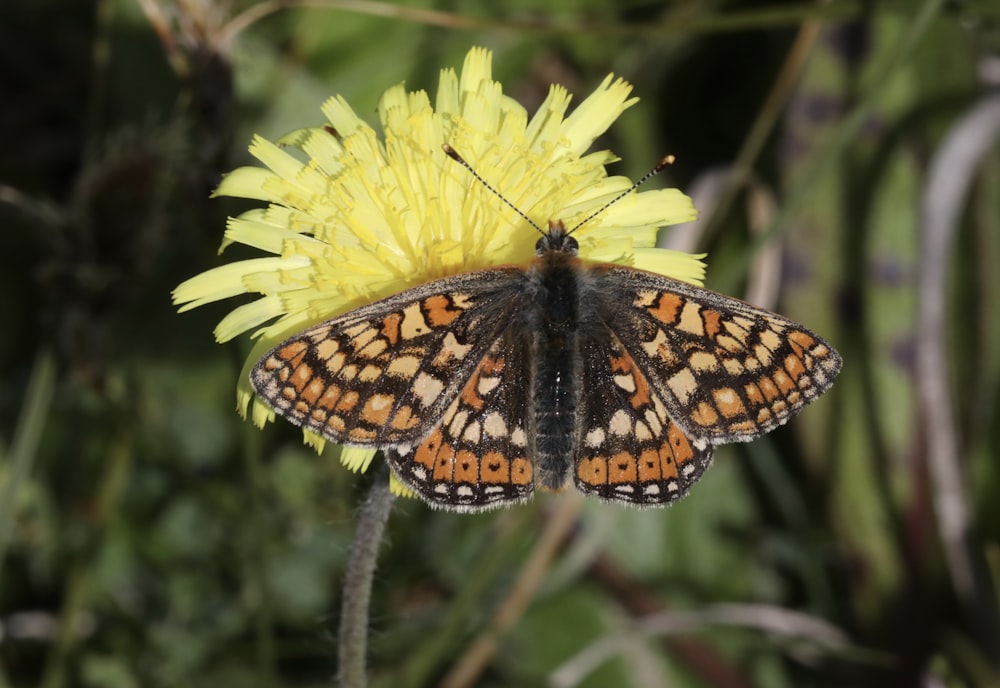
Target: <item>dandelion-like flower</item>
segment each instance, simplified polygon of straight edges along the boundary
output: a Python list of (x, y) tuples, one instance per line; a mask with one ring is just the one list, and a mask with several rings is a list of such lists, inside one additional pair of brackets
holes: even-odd
[[(469, 51), (460, 75), (443, 69), (434, 105), (424, 91), (407, 92), (401, 83), (385, 92), (377, 109), (385, 139), (360, 119), (342, 98), (333, 97), (322, 106), (328, 125), (296, 131), (275, 143), (256, 136), (249, 150), (267, 168), (241, 167), (224, 178), (216, 194), (264, 200), (268, 205), (229, 220), (223, 245), (243, 243), (272, 255), (228, 264), (193, 277), (175, 288), (174, 299), (181, 311), (248, 292), (261, 297), (234, 309), (218, 324), (214, 334), (220, 343), (249, 331), (256, 340), (237, 385), (238, 410), (262, 427), (275, 413), (254, 397), (248, 373), (265, 352), (295, 332), (364, 304), (433, 279), (501, 264), (526, 263), (533, 257), (537, 231), (442, 151), (447, 143), (512, 204), (540, 224), (555, 218), (572, 227), (632, 184), (626, 177), (609, 177), (604, 166), (616, 159), (610, 151), (587, 152), (590, 146), (635, 99), (629, 99), (631, 85), (610, 75), (567, 117), (570, 95), (555, 85), (533, 118), (491, 78), (491, 52), (479, 48)], [(632, 193), (573, 232), (584, 260), (621, 263), (699, 284), (705, 268), (698, 256), (654, 248), (658, 228), (694, 219), (696, 212), (689, 198), (675, 188)], [(374, 450), (356, 449), (342, 453), (342, 460), (354, 469), (366, 468)], [(307, 439), (319, 448), (324, 440), (308, 432)]]

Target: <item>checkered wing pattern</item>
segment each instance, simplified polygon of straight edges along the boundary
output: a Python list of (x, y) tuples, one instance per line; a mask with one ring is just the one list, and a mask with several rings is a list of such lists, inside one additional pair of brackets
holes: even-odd
[(841, 358), (828, 343), (794, 322), (731, 297), (648, 272), (608, 265), (602, 266), (601, 291), (609, 295), (602, 316), (666, 406), (667, 414), (691, 440), (716, 444), (749, 441), (777, 427), (830, 387), (841, 366)]
[(265, 355), (251, 371), (251, 385), (267, 404), (290, 421), (337, 443), (384, 448), (396, 445), (409, 446), (426, 436), (439, 422), (479, 367), (518, 302), (523, 271), (495, 269), (438, 280), (385, 299), (307, 329), (282, 343)]
[(510, 327), (491, 347), (429, 435), (412, 447), (394, 447), (385, 453), (398, 478), (433, 505), (443, 505), (459, 511), (475, 511), (527, 500), (534, 488), (532, 453), (534, 445), (533, 415), (530, 379), (531, 344), (530, 333)]
[(617, 336), (609, 330), (595, 333), (582, 341), (582, 385), (585, 392), (581, 397), (578, 417), (580, 423), (575, 470), (575, 483), (578, 489), (606, 500), (643, 505), (666, 505), (682, 497), (711, 463), (712, 446), (703, 441), (697, 443), (688, 438), (671, 418), (661, 395), (650, 384), (646, 374), (642, 372)]

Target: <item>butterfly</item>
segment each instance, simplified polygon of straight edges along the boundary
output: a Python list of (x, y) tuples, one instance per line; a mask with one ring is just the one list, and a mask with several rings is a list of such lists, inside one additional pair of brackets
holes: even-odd
[(571, 479), (578, 490), (604, 500), (642, 506), (666, 506), (684, 496), (709, 466), (715, 445), (753, 440), (780, 425), (830, 387), (843, 362), (832, 346), (799, 324), (742, 301), (654, 273), (620, 265), (586, 262), (578, 257), (578, 243), (561, 221), (554, 221), (536, 244), (536, 256), (528, 266), (500, 266), (430, 281), (306, 329), (273, 348), (251, 370), (251, 384), (261, 400), (290, 421), (336, 443), (380, 449), (398, 479), (432, 506), (468, 513), (526, 501), (537, 487), (560, 491)]

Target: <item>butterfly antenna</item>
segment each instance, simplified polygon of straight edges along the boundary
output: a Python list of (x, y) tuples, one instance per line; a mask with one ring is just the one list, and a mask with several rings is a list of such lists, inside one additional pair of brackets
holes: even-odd
[(546, 235), (546, 232), (524, 212), (510, 201), (501, 193), (488, 182), (453, 148), (449, 144), (445, 143), (442, 148), (446, 154), (466, 168), (474, 177), (479, 182), (488, 190), (496, 196), (505, 204), (525, 220), (542, 235)]
[(623, 198), (631, 193), (647, 181), (675, 162), (676, 159), (674, 155), (668, 155), (663, 158), (650, 170), (627, 189), (606, 203), (584, 219), (566, 233), (570, 234), (588, 223)]

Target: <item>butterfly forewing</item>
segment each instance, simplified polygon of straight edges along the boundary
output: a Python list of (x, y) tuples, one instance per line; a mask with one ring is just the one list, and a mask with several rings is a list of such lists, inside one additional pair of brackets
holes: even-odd
[(534, 435), (530, 379), (531, 343), (528, 333), (512, 328), (494, 343), (436, 425), (422, 441), (411, 447), (396, 446), (386, 452), (387, 459), (401, 481), (431, 503), (465, 511), (474, 511), (527, 500), (534, 488)]
[(578, 489), (606, 500), (621, 501), (641, 505), (666, 505), (682, 497), (710, 464), (713, 447), (705, 442), (695, 443), (672, 421), (658, 392), (649, 385), (646, 375), (639, 369), (616, 335), (605, 328), (599, 328), (581, 341), (583, 395), (580, 402), (580, 423), (574, 481)]
[(805, 405), (828, 389), (842, 364), (836, 351), (818, 336), (786, 318), (723, 295), (648, 272), (614, 266), (605, 266), (601, 283), (610, 296), (604, 311), (607, 321), (662, 398), (672, 419), (692, 438), (703, 438), (713, 444), (749, 441), (781, 425)]
[(251, 382), (259, 397), (287, 419), (334, 442), (379, 447), (415, 442), (429, 432), (473, 373), (518, 302), (521, 271), (498, 269), (444, 278), (398, 294), (310, 328), (278, 345), (261, 359), (251, 372)]

